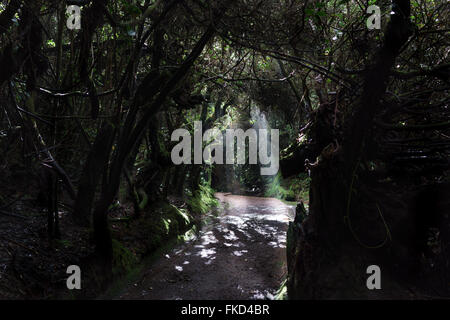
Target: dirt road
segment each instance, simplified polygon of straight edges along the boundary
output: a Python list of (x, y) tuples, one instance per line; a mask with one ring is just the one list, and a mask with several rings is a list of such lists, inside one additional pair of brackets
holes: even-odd
[(179, 246), (146, 268), (139, 279), (120, 292), (116, 299), (202, 299), (273, 299), (286, 273), (285, 251), (287, 225), (293, 214), (293, 209), (277, 199), (241, 196), (219, 193), (217, 197), (222, 204), (218, 214), (209, 217), (198, 238)]

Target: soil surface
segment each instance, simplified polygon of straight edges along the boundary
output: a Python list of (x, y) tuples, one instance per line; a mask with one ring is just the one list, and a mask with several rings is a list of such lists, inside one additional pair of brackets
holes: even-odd
[(289, 221), (293, 218), (294, 208), (276, 199), (232, 195), (217, 192), (216, 196), (220, 201), (221, 205), (219, 209), (205, 218), (204, 226), (196, 238), (176, 247), (162, 257), (146, 267), (138, 279), (123, 289), (115, 299), (160, 299), (164, 300), (187, 299), (197, 300), (220, 299), (273, 299), (286, 274), (286, 233)]

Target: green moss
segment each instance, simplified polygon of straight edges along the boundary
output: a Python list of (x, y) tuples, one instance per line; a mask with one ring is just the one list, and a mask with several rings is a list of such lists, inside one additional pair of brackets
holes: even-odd
[(131, 271), (136, 264), (137, 260), (133, 253), (117, 240), (113, 238), (112, 242), (113, 252), (113, 274), (118, 275), (125, 274)]
[(146, 246), (151, 250), (158, 247), (162, 244), (163, 236), (167, 234), (166, 227), (161, 217), (155, 217), (154, 219), (150, 219), (143, 221), (143, 225), (144, 231), (147, 236)]

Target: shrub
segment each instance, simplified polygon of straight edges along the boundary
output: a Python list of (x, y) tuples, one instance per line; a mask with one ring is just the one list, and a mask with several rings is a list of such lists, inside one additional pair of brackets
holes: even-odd
[(187, 201), (192, 213), (196, 213), (205, 214), (209, 211), (214, 207), (218, 206), (218, 202), (214, 195), (214, 190), (209, 186), (205, 185), (201, 185), (198, 190), (195, 191), (190, 199)]

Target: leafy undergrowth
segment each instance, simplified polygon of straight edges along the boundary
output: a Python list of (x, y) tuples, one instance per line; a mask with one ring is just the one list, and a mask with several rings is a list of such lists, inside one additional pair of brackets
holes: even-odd
[(214, 190), (210, 187), (205, 185), (201, 185), (198, 190), (194, 191), (193, 195), (187, 202), (192, 212), (197, 212), (202, 214), (206, 214), (210, 209), (217, 206), (218, 202), (214, 195)]
[(309, 201), (309, 190), (310, 178), (304, 173), (286, 178), (282, 178), (281, 174), (279, 173), (267, 184), (265, 194), (266, 197), (273, 197), (284, 200), (296, 202), (301, 201), (308, 203)]

